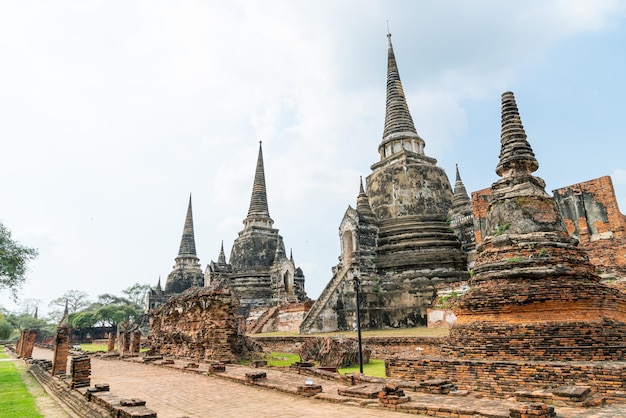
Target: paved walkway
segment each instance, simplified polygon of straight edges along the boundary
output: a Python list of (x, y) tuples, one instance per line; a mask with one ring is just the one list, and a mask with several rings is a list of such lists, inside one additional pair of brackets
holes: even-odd
[[(116, 359), (106, 360), (92, 357), (92, 385), (98, 383), (108, 383), (116, 396), (127, 398), (139, 398), (147, 401), (147, 407), (156, 411), (160, 418), (231, 417), (319, 417), (355, 415), (362, 417), (389, 417), (400, 418), (408, 415), (378, 407), (377, 399), (361, 399), (342, 397), (337, 394), (337, 389), (346, 387), (339, 382), (318, 379), (314, 382), (323, 385), (323, 393), (315, 396), (326, 400), (300, 397), (286, 392), (293, 391), (305, 381), (305, 376), (275, 368), (253, 369), (249, 367), (229, 365), (226, 372), (217, 377), (206, 375), (208, 365), (200, 364), (198, 369), (185, 369), (186, 362), (178, 361), (173, 365), (153, 365), (141, 363), (140, 358), (130, 358), (123, 361)], [(508, 410), (515, 402), (507, 400), (496, 400), (471, 396), (434, 395), (405, 391), (412, 401), (403, 405), (416, 407), (415, 411), (423, 413), (453, 411), (474, 411), (485, 417), (501, 418), (508, 417)], [(577, 417), (600, 418), (626, 417), (626, 404), (590, 408), (578, 408), (559, 406), (555, 408), (559, 417)], [(246, 372), (262, 370), (267, 373), (267, 378), (262, 387), (241, 384)], [(35, 348), (33, 358), (51, 359), (52, 351)]]

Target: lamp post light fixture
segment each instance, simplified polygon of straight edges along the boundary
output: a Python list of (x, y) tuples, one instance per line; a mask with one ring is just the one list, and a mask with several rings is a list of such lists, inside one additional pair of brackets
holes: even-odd
[(360, 374), (363, 374), (363, 367), (362, 344), (361, 332), (360, 315), (360, 297), (359, 293), (360, 289), (360, 280), (358, 268), (353, 271), (353, 276), (354, 288), (356, 296), (356, 324), (357, 330), (358, 350), (359, 368)]

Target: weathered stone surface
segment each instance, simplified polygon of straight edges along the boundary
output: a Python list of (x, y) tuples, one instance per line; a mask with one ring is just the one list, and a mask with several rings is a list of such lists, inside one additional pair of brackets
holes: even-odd
[[(350, 367), (358, 364), (358, 345), (355, 340), (344, 338), (317, 337), (307, 339), (300, 347), (299, 354), (302, 361), (317, 361), (321, 367), (332, 367), (336, 368), (345, 367)], [(362, 351), (363, 363), (368, 363), (371, 355), (371, 350), (366, 347), (362, 347)]]
[(355, 329), (356, 307), (353, 280), (359, 278), (361, 285), (361, 328), (401, 327), (426, 325), (426, 312), (435, 298), (437, 285), (453, 283), (468, 279), (467, 260), (458, 237), (446, 222), (452, 205), (453, 193), (444, 170), (436, 165), (436, 160), (424, 154), (424, 140), (417, 134), (404, 95), (391, 42), (388, 51), (387, 100), (384, 134), (379, 147), (380, 161), (372, 165), (372, 172), (366, 179), (366, 190), (361, 186), (356, 209), (348, 208), (340, 225), (341, 255), (339, 264), (333, 268), (333, 276), (300, 327), (301, 333)]
[[(267, 199), (262, 149), (259, 145), (259, 150), (248, 216), (243, 220), (244, 228), (239, 234), (232, 247), (228, 263), (222, 247), (217, 262), (211, 261), (205, 270), (205, 285), (210, 285), (214, 280), (227, 279), (240, 300), (239, 313), (246, 318), (250, 318), (254, 311), (260, 309), (268, 310), (275, 306), (308, 301), (304, 287), (305, 278), (301, 269), (296, 266), (292, 256), (287, 256), (283, 239), (278, 230), (272, 227), (274, 222), (270, 216)], [(298, 323), (290, 330), (297, 329)]]
[(54, 376), (57, 375), (64, 375), (66, 372), (67, 364), (67, 360), (69, 352), (69, 328), (60, 325), (57, 330), (54, 340), (54, 348), (51, 374)]
[(148, 340), (151, 352), (163, 355), (173, 355), (198, 359), (209, 359), (231, 361), (236, 361), (243, 355), (245, 348), (243, 340), (243, 319), (237, 314), (238, 302), (236, 296), (226, 282), (214, 283), (210, 288), (196, 288), (188, 290), (182, 294), (172, 298), (161, 307), (151, 312), (150, 320), (152, 332)]

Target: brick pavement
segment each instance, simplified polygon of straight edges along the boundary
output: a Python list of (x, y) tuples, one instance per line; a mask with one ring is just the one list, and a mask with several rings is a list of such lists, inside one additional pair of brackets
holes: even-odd
[[(106, 360), (92, 357), (92, 383), (109, 383), (113, 394), (126, 398), (140, 398), (146, 400), (149, 408), (155, 410), (160, 418), (205, 417), (323, 417), (339, 415), (357, 415), (361, 417), (402, 417), (399, 412), (379, 408), (377, 399), (357, 399), (338, 395), (337, 390), (345, 386), (341, 382), (316, 379), (315, 383), (323, 385), (323, 393), (313, 398), (306, 398), (294, 395), (295, 388), (303, 383), (306, 376), (276, 368), (254, 369), (250, 367), (230, 365), (218, 376), (207, 376), (208, 365), (201, 363), (197, 369), (185, 369), (188, 362), (178, 361), (173, 365), (155, 365), (143, 364), (140, 358), (129, 358), (122, 361), (116, 358)], [(405, 406), (424, 414), (444, 416), (450, 411), (450, 416), (455, 416), (454, 411), (472, 412), (466, 416), (480, 416), (496, 418), (508, 417), (508, 408), (516, 404), (511, 400), (496, 400), (471, 396), (436, 395), (404, 391), (412, 398)], [(593, 408), (555, 407), (559, 417), (584, 417), (595, 418), (626, 417), (626, 405), (619, 404)], [(261, 371), (266, 372), (268, 378), (258, 383), (263, 386), (252, 386), (243, 384), (246, 372)], [(46, 358), (51, 355), (51, 351), (35, 348), (33, 358)]]

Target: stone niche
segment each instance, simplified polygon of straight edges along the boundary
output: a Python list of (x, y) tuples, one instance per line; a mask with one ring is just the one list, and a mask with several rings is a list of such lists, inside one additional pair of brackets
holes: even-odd
[(239, 303), (236, 296), (226, 282), (222, 282), (208, 288), (195, 288), (187, 290), (180, 295), (172, 298), (162, 306), (155, 310), (151, 311), (150, 322), (152, 333), (148, 338), (150, 349), (152, 354), (171, 355), (192, 358), (199, 360), (208, 359), (226, 361), (236, 361), (242, 357), (245, 348), (243, 333), (244, 325), (243, 318), (237, 314)]

